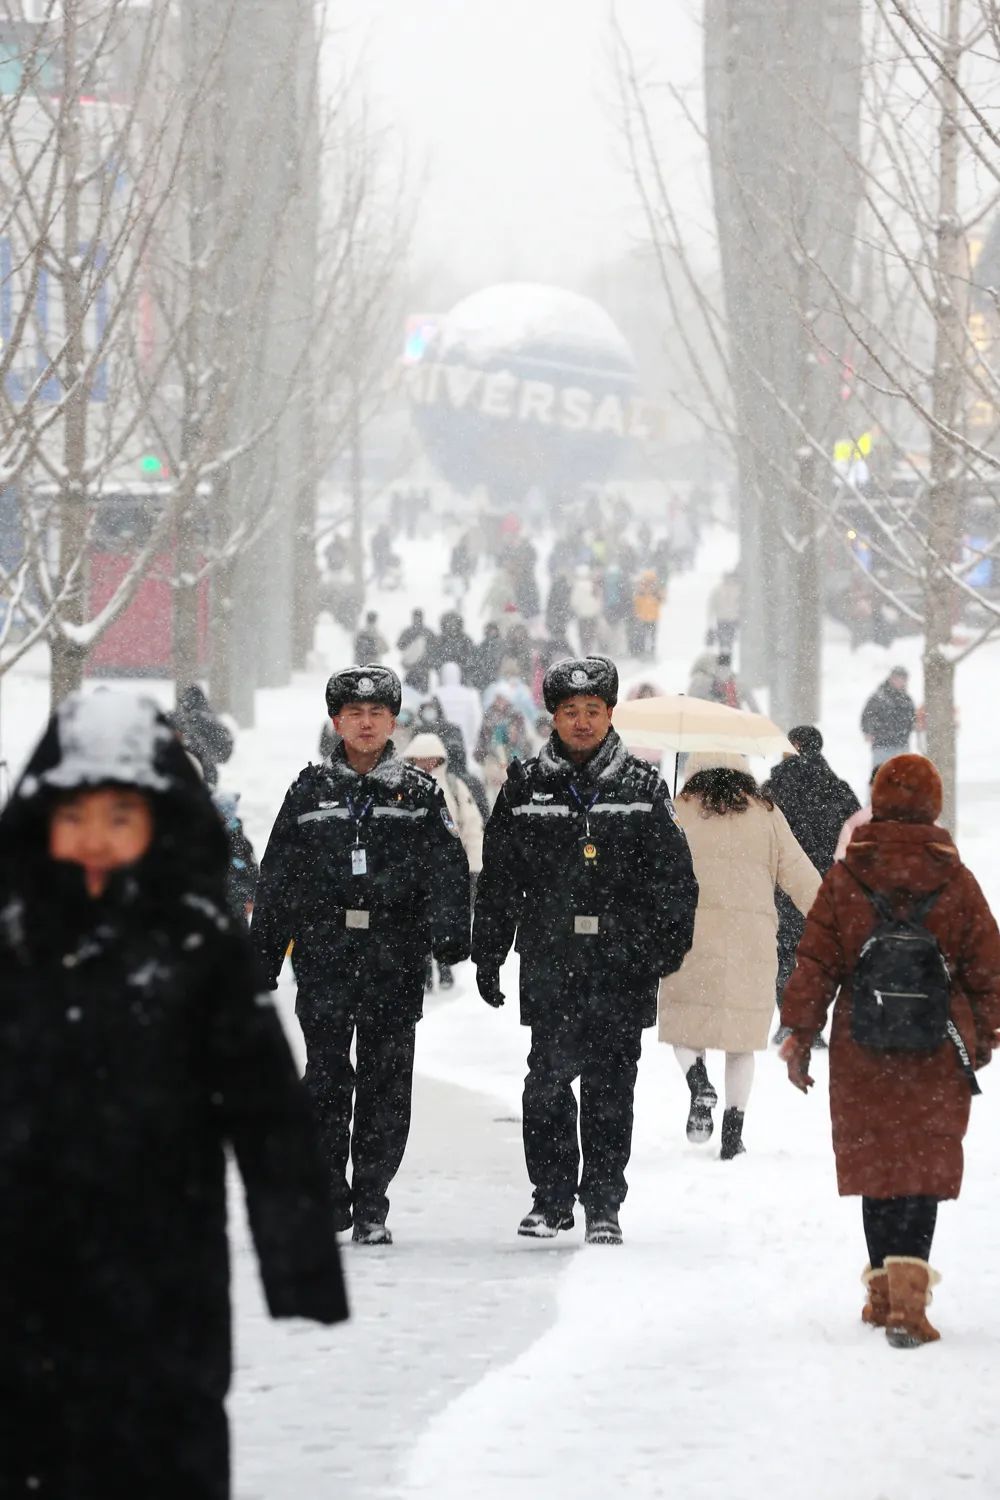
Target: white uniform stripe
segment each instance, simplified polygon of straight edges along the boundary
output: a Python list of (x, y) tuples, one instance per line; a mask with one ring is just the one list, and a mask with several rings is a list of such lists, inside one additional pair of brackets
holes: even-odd
[(570, 809), (561, 805), (547, 805), (526, 804), (514, 806), (513, 811), (514, 815), (526, 815), (569, 816)]
[(590, 809), (590, 813), (612, 813), (625, 814), (643, 812), (652, 812), (654, 803), (648, 802), (636, 802), (629, 804), (597, 803)]

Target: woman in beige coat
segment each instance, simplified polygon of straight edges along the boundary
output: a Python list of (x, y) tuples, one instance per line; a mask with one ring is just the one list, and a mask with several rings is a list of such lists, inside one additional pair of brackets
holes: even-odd
[(686, 1134), (691, 1141), (706, 1143), (713, 1133), (712, 1110), (719, 1100), (706, 1075), (705, 1049), (718, 1049), (726, 1052), (726, 1107), (723, 1118), (721, 1156), (728, 1160), (743, 1152), (742, 1129), (754, 1073), (754, 1052), (767, 1049), (774, 1002), (777, 965), (775, 886), (779, 886), (803, 914), (808, 912), (822, 881), (792, 834), (783, 814), (761, 793), (744, 756), (705, 751), (689, 757), (684, 788), (677, 803), (677, 817), (687, 835), (700, 890), (693, 945), (677, 974), (661, 981), (659, 993), (659, 1040), (672, 1045), (692, 1094)]

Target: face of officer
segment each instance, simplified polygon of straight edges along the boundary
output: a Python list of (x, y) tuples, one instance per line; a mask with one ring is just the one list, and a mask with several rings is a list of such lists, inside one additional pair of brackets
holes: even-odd
[(343, 740), (347, 759), (352, 768), (359, 771), (370, 770), (378, 761), (395, 727), (395, 717), (386, 705), (375, 703), (347, 703), (332, 720), (335, 729)]
[(583, 761), (600, 746), (611, 728), (613, 711), (602, 699), (595, 696), (579, 694), (567, 699), (558, 705), (553, 714), (553, 725), (562, 743), (574, 761)]

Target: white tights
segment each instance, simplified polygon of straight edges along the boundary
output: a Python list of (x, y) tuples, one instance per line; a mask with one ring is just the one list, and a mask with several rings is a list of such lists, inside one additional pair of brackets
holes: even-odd
[[(751, 1092), (755, 1068), (755, 1056), (754, 1052), (734, 1053), (727, 1052), (725, 1070), (725, 1107), (745, 1111)], [(685, 1076), (699, 1058), (704, 1059), (705, 1053), (682, 1047), (674, 1047), (675, 1056)]]

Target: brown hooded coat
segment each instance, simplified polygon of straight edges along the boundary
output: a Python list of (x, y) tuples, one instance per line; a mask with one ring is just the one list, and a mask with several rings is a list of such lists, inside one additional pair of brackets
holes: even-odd
[(959, 1195), (963, 1168), (962, 1143), (969, 1120), (971, 1092), (950, 1040), (930, 1053), (879, 1053), (854, 1043), (851, 1034), (851, 976), (863, 946), (879, 919), (857, 880), (891, 899), (895, 911), (908, 914), (914, 901), (940, 889), (941, 893), (925, 924), (938, 939), (953, 978), (951, 1015), (978, 1067), (988, 1062), (1000, 1020), (1000, 932), (974, 876), (962, 863), (947, 831), (927, 824), (877, 821), (856, 830), (844, 860), (829, 871), (808, 917), (795, 970), (783, 996), (782, 1018), (804, 1046), (817, 1033), (833, 1001), (830, 1047), (830, 1108), (839, 1193), (880, 1198), (909, 1195), (955, 1198)]

